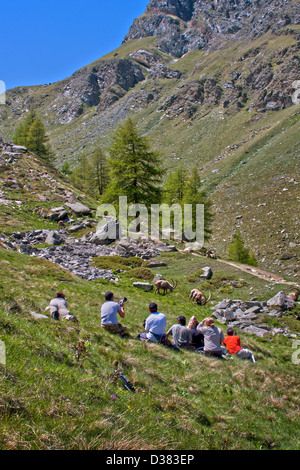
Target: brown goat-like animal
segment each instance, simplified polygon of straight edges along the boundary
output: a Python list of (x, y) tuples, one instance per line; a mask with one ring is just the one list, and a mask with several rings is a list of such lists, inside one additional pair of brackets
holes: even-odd
[(196, 302), (197, 304), (202, 306), (206, 304), (211, 298), (211, 293), (209, 294), (209, 298), (206, 298), (206, 297), (202, 292), (197, 289), (193, 289), (190, 293), (189, 300), (197, 301)]
[(299, 297), (300, 293), (300, 291), (298, 288), (296, 291), (288, 294), (288, 297), (292, 298), (292, 300), (297, 301)]
[(175, 284), (173, 280), (172, 279), (172, 284), (165, 280), (158, 280), (155, 284), (156, 288), (155, 290), (155, 294), (159, 294), (160, 293), (160, 289), (162, 289), (164, 294), (166, 294), (168, 290), (171, 292), (176, 288), (177, 284), (177, 281)]
[(207, 250), (206, 255), (207, 258), (217, 259), (217, 258), (216, 254), (211, 251), (212, 250)]

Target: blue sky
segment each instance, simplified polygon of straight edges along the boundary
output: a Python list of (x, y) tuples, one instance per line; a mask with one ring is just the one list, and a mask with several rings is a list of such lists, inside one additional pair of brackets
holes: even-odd
[(134, 19), (144, 13), (149, 0), (51, 0), (47, 1), (39, 0), (1, 0), (1, 23), (0, 27), (2, 43), (1, 48), (0, 73), (0, 79), (5, 82), (6, 90), (19, 86), (36, 85), (52, 83), (70, 76), (74, 72), (120, 46)]

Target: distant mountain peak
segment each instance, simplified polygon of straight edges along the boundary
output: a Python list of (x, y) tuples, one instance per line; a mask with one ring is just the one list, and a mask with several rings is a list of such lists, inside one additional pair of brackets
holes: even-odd
[(150, 1), (146, 9), (146, 14), (163, 13), (176, 16), (181, 19), (185, 21), (191, 20), (193, 15), (194, 9), (194, 5), (196, 0), (150, 0)]
[(157, 45), (159, 49), (175, 57), (181, 57), (188, 51), (198, 49), (219, 48), (229, 39), (250, 40), (265, 33), (269, 30), (275, 31), (289, 24), (300, 24), (300, 6), (292, 0), (166, 0), (150, 0), (145, 13), (134, 21), (124, 41), (152, 36), (157, 37), (158, 41)]

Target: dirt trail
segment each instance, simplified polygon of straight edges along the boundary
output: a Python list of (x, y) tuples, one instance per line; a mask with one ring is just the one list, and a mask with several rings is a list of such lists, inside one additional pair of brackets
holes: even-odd
[[(299, 283), (291, 281), (287, 281), (279, 275), (260, 269), (256, 267), (245, 265), (217, 258), (216, 261), (220, 262), (224, 264), (227, 264), (236, 268), (260, 278), (268, 282), (276, 284), (282, 284), (294, 286), (299, 286)], [(195, 256), (201, 257), (202, 256), (196, 253), (191, 253)]]

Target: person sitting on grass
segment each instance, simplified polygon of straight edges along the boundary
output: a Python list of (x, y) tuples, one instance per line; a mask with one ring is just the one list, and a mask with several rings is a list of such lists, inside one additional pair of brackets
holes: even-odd
[(122, 337), (127, 334), (127, 329), (119, 323), (117, 315), (119, 314), (122, 319), (125, 317), (124, 302), (122, 299), (119, 303), (114, 301), (114, 294), (109, 291), (105, 293), (105, 302), (101, 308), (101, 326), (112, 333), (118, 335)]
[(138, 338), (143, 341), (162, 342), (162, 340), (165, 336), (166, 329), (167, 323), (166, 316), (163, 314), (158, 312), (158, 307), (156, 303), (152, 302), (149, 305), (150, 314), (145, 321), (144, 325), (146, 332), (138, 335)]
[(226, 351), (221, 345), (224, 340), (224, 335), (221, 329), (215, 326), (213, 318), (205, 318), (197, 327), (198, 332), (202, 333), (204, 336), (204, 354), (210, 356), (215, 356), (221, 358)]
[(227, 335), (224, 340), (223, 343), (227, 348), (230, 354), (235, 356), (241, 359), (248, 359), (252, 361), (252, 362), (256, 362), (253, 353), (247, 349), (241, 347), (240, 338), (240, 337), (235, 334), (233, 329), (234, 328), (230, 327), (227, 330)]
[(173, 325), (173, 326), (167, 331), (166, 336), (172, 335), (173, 337), (174, 346), (179, 349), (182, 348), (193, 350), (196, 349), (192, 345), (192, 335), (190, 330), (185, 326), (186, 324), (186, 318), (182, 315), (180, 315), (177, 319), (178, 323)]
[(203, 349), (204, 345), (204, 335), (197, 330), (197, 325), (198, 327), (199, 322), (196, 317), (197, 316), (192, 316), (187, 327), (190, 331), (192, 336), (192, 345), (197, 349)]

